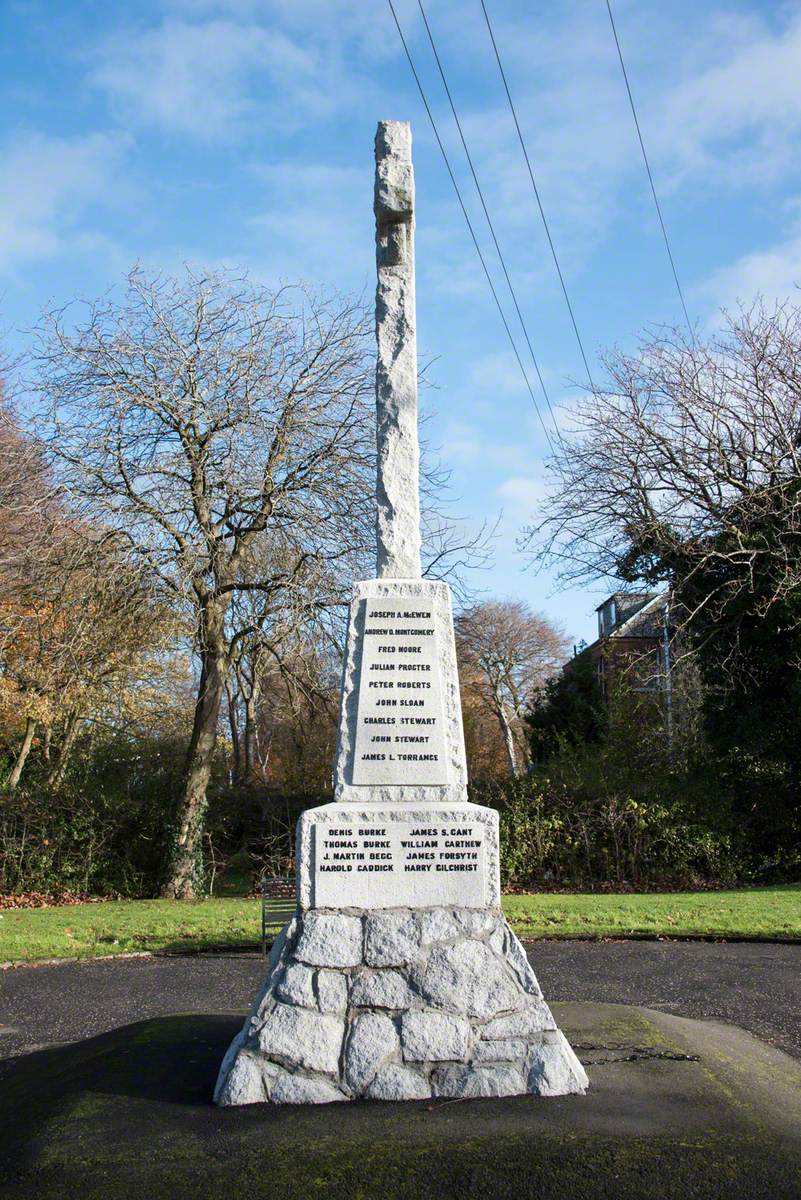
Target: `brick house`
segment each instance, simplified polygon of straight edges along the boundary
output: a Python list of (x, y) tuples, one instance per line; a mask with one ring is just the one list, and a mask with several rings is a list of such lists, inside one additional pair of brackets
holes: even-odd
[(579, 652), (587, 656), (594, 665), (604, 698), (608, 698), (609, 683), (615, 673), (626, 671), (632, 686), (641, 691), (671, 690), (671, 641), (676, 630), (671, 615), (670, 591), (660, 593), (648, 592), (635, 593), (617, 592), (608, 597), (596, 610), (598, 617), (598, 638)]

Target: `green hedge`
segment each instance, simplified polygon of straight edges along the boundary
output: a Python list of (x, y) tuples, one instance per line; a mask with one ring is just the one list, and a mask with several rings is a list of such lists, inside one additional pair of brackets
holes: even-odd
[(503, 885), (521, 887), (551, 885), (584, 887), (595, 884), (694, 886), (712, 882), (719, 884), (734, 883), (748, 874), (746, 856), (729, 833), (709, 827), (679, 805), (657, 800), (649, 801), (625, 795), (581, 795), (552, 780), (540, 776), (473, 788), (473, 800), (499, 809), (501, 836), (501, 869)]
[(163, 864), (164, 829), (173, 790), (183, 761), (183, 748), (174, 742), (133, 742), (119, 735), (77, 747), (64, 782), (60, 789), (45, 789), (32, 771), (29, 785), (12, 792), (0, 792), (0, 892), (69, 890), (103, 895), (143, 896), (155, 894)]

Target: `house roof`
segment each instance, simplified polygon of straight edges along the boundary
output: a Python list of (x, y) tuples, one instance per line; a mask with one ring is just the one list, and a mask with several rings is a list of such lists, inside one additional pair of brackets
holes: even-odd
[(650, 593), (650, 599), (611, 631), (609, 637), (654, 637), (660, 635), (663, 627), (664, 612), (669, 601), (669, 591), (656, 594)]
[(610, 602), (614, 601), (617, 607), (625, 610), (635, 606), (641, 606), (653, 598), (656, 594), (652, 592), (644, 592), (640, 593), (619, 591), (612, 594), (596, 607), (596, 612), (600, 611), (607, 606)]

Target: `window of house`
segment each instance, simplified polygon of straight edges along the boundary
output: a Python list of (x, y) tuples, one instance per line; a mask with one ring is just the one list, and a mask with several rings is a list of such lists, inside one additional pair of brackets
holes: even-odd
[(614, 599), (609, 599), (602, 607), (599, 611), (599, 636), (604, 636), (610, 633), (614, 629), (616, 622), (616, 605)]

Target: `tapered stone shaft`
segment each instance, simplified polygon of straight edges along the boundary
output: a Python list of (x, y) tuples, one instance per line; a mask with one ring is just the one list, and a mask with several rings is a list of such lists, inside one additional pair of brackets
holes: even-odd
[(384, 121), (378, 123), (375, 145), (376, 166), (374, 204), (376, 227), (377, 287), (376, 304), (377, 369), (376, 374), (377, 445), (377, 577), (382, 578), (420, 579), (419, 443), (418, 432), (414, 240), (414, 184), (411, 157), (411, 131), (408, 122)]

